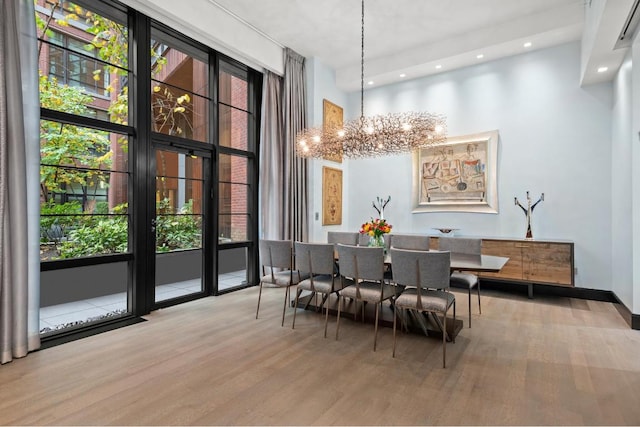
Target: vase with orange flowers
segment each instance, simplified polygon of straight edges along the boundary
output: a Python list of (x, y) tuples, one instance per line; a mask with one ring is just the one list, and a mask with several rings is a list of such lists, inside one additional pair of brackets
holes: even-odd
[(363, 223), (360, 229), (360, 233), (369, 235), (369, 242), (368, 246), (379, 247), (385, 247), (384, 235), (390, 232), (392, 228), (392, 224), (388, 224), (386, 220), (377, 218), (376, 220), (372, 218), (370, 221)]

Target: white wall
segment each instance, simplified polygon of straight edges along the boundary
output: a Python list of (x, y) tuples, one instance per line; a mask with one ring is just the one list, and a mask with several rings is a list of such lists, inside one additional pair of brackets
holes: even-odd
[[(433, 233), (432, 227), (445, 226), (461, 228), (460, 234), (484, 236), (524, 237), (525, 217), (512, 201), (516, 195), (521, 201), (529, 189), (535, 198), (544, 191), (546, 200), (536, 208), (532, 223), (534, 237), (575, 241), (576, 286), (610, 290), (612, 270), (611, 249), (611, 126), (612, 84), (601, 84), (586, 88), (579, 88), (580, 64), (580, 45), (576, 42), (441, 74), (369, 90), (365, 94), (365, 114), (410, 110), (426, 110), (443, 112), (447, 115), (449, 136), (456, 136), (498, 129), (500, 133), (498, 160), (499, 214), (451, 213), (411, 213), (412, 164), (410, 155), (350, 161), (344, 203), (348, 208), (344, 227), (354, 230), (376, 212), (370, 206), (376, 196), (393, 196), (384, 214), (398, 232)], [(359, 92), (349, 94), (348, 113), (352, 118), (359, 113)], [(321, 192), (321, 186), (315, 185), (315, 192)]]
[(612, 214), (612, 289), (623, 303), (629, 308), (633, 307), (633, 257), (632, 214), (633, 191), (632, 186), (632, 169), (631, 165), (632, 149), (632, 56), (630, 50), (614, 80), (614, 103), (612, 111), (612, 188), (611, 192)]
[[(336, 87), (335, 80), (335, 71), (323, 64), (316, 58), (307, 58), (306, 63), (307, 85), (307, 104), (308, 126), (321, 127), (323, 122), (323, 99), (326, 99), (337, 105), (345, 107), (347, 102), (347, 95)], [(343, 198), (348, 194), (349, 182), (349, 160), (345, 159), (342, 163), (320, 160), (309, 160), (310, 196), (310, 232), (309, 241), (320, 242), (326, 242), (327, 231), (332, 230), (336, 231), (346, 230), (345, 221), (348, 216), (350, 208), (349, 203), (343, 203), (343, 225), (322, 226), (322, 167), (326, 166), (343, 170)], [(347, 113), (345, 108), (345, 117)]]
[(632, 59), (636, 64), (635, 68), (632, 65), (632, 85), (631, 89), (632, 107), (631, 156), (629, 160), (632, 166), (632, 224), (633, 246), (632, 264), (633, 272), (633, 305), (632, 309), (633, 313), (640, 314), (640, 165), (640, 67), (636, 65), (640, 63), (640, 31), (637, 31), (632, 48)]

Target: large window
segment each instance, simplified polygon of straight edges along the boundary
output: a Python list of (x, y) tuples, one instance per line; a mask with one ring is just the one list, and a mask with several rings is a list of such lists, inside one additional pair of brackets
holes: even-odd
[[(63, 259), (128, 252), (128, 213), (130, 176), (128, 166), (128, 149), (129, 135), (118, 131), (123, 129), (110, 122), (126, 123), (128, 114), (127, 70), (123, 67), (128, 61), (127, 25), (99, 13), (68, 2), (49, 1), (40, 4), (36, 14), (39, 25), (40, 79), (40, 105), (44, 109), (40, 125), (41, 147), (41, 260)], [(85, 116), (110, 123), (102, 124), (84, 120)], [(58, 116), (55, 112), (65, 113), (64, 122)]]
[(256, 227), (256, 151), (257, 147), (255, 135), (258, 111), (252, 92), (252, 79), (247, 71), (228, 61), (221, 61), (218, 79), (218, 108), (219, 118), (218, 125), (219, 157), (218, 206), (219, 210), (218, 227), (219, 257), (219, 291), (242, 286), (252, 281), (252, 264), (255, 259)]
[(255, 160), (255, 149), (254, 144), (250, 144), (251, 125), (255, 112), (249, 110), (249, 85), (246, 72), (224, 61), (220, 66), (219, 85), (219, 141), (220, 145), (219, 168), (219, 238), (222, 243), (245, 241), (250, 240), (250, 227), (251, 223), (250, 202), (253, 188), (250, 176), (251, 166)]
[(92, 324), (109, 318), (144, 315), (153, 309), (216, 293), (223, 289), (256, 284), (257, 252), (257, 158), (261, 74), (113, 0), (91, 1), (35, 0), (38, 32), (40, 98), (41, 302), (41, 330), (45, 333)]
[(124, 9), (110, 8), (101, 2), (86, 8), (74, 3), (54, 0), (37, 0), (36, 5), (36, 19), (39, 31), (40, 137), (40, 231), (41, 282), (40, 330), (45, 340), (59, 333), (69, 333), (107, 321), (131, 316), (129, 261), (133, 258), (131, 240), (131, 200), (132, 176), (129, 146), (134, 134), (133, 129), (127, 126), (129, 111), (128, 83), (131, 74), (127, 67), (129, 54), (127, 15)]
[(210, 142), (209, 129), (209, 68), (207, 55), (158, 29), (152, 27), (151, 38), (151, 93), (152, 131), (200, 142)]
[(41, 260), (49, 260), (128, 252), (128, 192), (129, 176), (127, 159), (114, 159), (114, 149), (121, 150), (119, 140), (127, 140), (125, 135), (47, 120), (40, 120), (41, 140)]

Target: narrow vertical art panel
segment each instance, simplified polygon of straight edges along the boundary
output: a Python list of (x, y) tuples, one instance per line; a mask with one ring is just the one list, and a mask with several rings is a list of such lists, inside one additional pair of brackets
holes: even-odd
[(414, 156), (414, 182), (413, 186), (414, 200), (414, 213), (444, 211), (497, 213), (498, 206), (497, 187), (497, 167), (498, 131), (493, 131), (472, 135), (449, 138), (446, 143), (437, 145), (419, 150)]
[(322, 207), (323, 211), (322, 222), (323, 225), (340, 225), (342, 222), (342, 170), (324, 166), (323, 169), (323, 185), (322, 196), (323, 200)]
[[(325, 99), (323, 101), (323, 129), (326, 131), (330, 129), (341, 129), (343, 125), (343, 108)], [(329, 156), (323, 159), (333, 161), (338, 163), (342, 163), (342, 154), (337, 154), (334, 156)]]

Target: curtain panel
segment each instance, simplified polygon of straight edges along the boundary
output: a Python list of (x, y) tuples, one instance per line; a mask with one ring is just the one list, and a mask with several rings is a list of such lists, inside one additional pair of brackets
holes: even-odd
[(265, 70), (262, 99), (261, 135), (260, 152), (260, 189), (259, 193), (261, 217), (260, 224), (260, 239), (281, 240), (285, 238), (285, 227), (283, 219), (287, 210), (285, 196), (288, 192), (288, 185), (284, 175), (283, 165), (287, 163), (284, 137), (282, 96), (283, 78), (272, 72)]
[(37, 43), (33, 0), (3, 0), (0, 12), (0, 250), (0, 363), (7, 363), (14, 358), (23, 357), (40, 346), (39, 329), (39, 279), (40, 275), (39, 254), (39, 115)]
[(285, 71), (284, 79), (269, 71), (264, 74), (260, 155), (261, 159), (260, 184), (260, 208), (261, 212), (260, 231), (260, 239), (286, 239), (307, 241), (309, 232), (308, 171), (308, 160), (296, 157), (296, 134), (306, 127), (306, 91), (305, 58), (287, 47), (285, 51)]
[(296, 157), (296, 135), (307, 126), (306, 107), (306, 82), (305, 57), (286, 47), (285, 56), (284, 95), (284, 115), (283, 119), (286, 161), (284, 175), (289, 187), (283, 195), (287, 200), (285, 204), (288, 208), (284, 217), (285, 239), (308, 241), (309, 227), (308, 176), (308, 159)]

